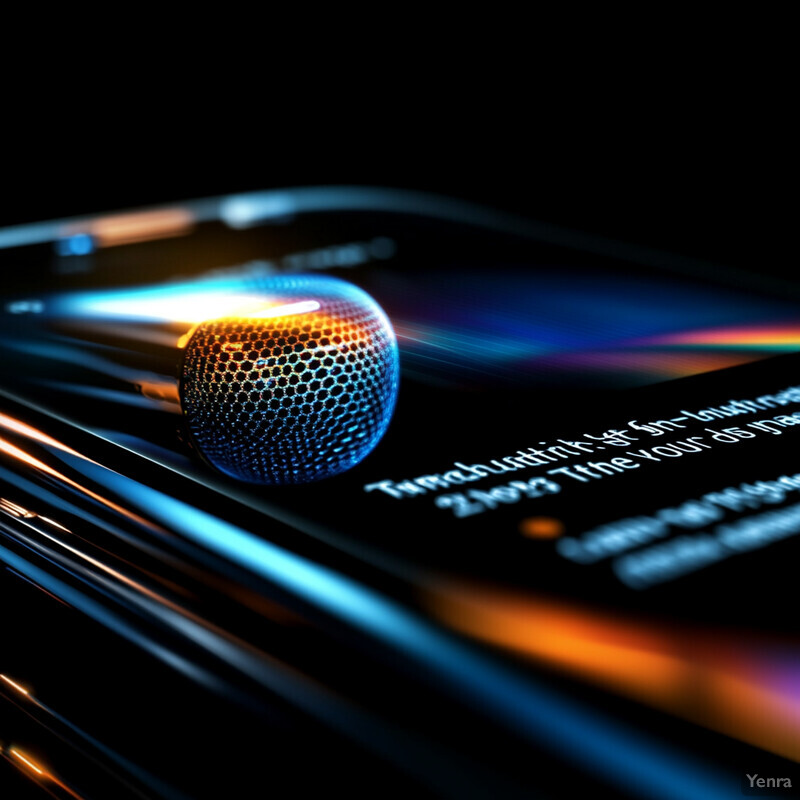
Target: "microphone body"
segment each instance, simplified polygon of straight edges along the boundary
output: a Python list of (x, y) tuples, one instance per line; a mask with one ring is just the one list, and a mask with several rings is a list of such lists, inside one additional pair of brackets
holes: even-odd
[(397, 347), (390, 325), (376, 303), (364, 292), (347, 283), (330, 278), (290, 276), (271, 280), (270, 295), (282, 304), (268, 316), (247, 315), (202, 323), (193, 331), (185, 348), (180, 379), (180, 399), (192, 436), (203, 455), (220, 470), (242, 480), (270, 484), (306, 483), (339, 474), (358, 463), (371, 451), (388, 426), (395, 403), (398, 381)]
[[(112, 296), (61, 295), (44, 302), (45, 312), (24, 335), (7, 338), (8, 347), (24, 353), (25, 370), (31, 371), (31, 353), (49, 360), (58, 368), (44, 371), (63, 373), (65, 359), (80, 375), (91, 370), (124, 382), (155, 408), (178, 402), (194, 450), (215, 469), (238, 480), (267, 485), (302, 484), (335, 476), (357, 465), (375, 447), (389, 425), (397, 397), (399, 365), (396, 340), (389, 321), (375, 301), (363, 290), (345, 281), (325, 275), (277, 275), (243, 283), (235, 298), (206, 284), (200, 314), (213, 316), (193, 323), (189, 314), (164, 310), (143, 290), (115, 290)], [(153, 336), (165, 336), (177, 346), (151, 348)], [(187, 306), (188, 295), (171, 286), (178, 307)]]

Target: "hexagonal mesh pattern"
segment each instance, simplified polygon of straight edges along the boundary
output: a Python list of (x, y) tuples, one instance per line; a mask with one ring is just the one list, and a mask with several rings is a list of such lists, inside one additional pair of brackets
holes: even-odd
[(264, 319), (256, 315), (211, 321), (198, 326), (185, 348), (181, 384), (182, 404), (194, 441), (208, 461), (226, 474), (245, 481), (269, 484), (298, 484), (330, 477), (352, 467), (366, 456), (385, 432), (394, 407), (398, 381), (398, 358), (395, 337), (382, 311), (365, 292), (346, 282), (325, 276), (280, 276), (264, 282), (267, 314), (281, 313)]

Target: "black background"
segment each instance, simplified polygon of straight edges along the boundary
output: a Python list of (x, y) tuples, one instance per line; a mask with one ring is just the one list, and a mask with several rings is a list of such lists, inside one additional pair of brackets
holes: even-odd
[(645, 112), (634, 94), (622, 109), (577, 103), (565, 114), (560, 106), (527, 108), (521, 96), (514, 115), (474, 106), (458, 117), (432, 116), (426, 106), (345, 127), (326, 114), (296, 123), (235, 125), (235, 118), (221, 135), (209, 130), (206, 117), (195, 115), (178, 123), (136, 117), (136, 125), (88, 126), (86, 134), (40, 143), (9, 153), (0, 191), (0, 226), (242, 191), (299, 185), (352, 184), (396, 186), (453, 195), (561, 225), (763, 273), (789, 275), (794, 255), (792, 212), (795, 172), (790, 148), (782, 143), (784, 125), (767, 114), (736, 105), (722, 114), (713, 104), (659, 107), (658, 97)]
[(515, 100), (531, 112), (510, 118), (474, 105), (462, 121), (440, 125), (421, 111), (407, 110), (396, 120), (364, 120), (358, 130), (339, 131), (339, 120), (328, 116), (303, 125), (303, 136), (279, 113), (268, 124), (218, 137), (205, 131), (205, 115), (177, 127), (132, 108), (148, 132), (124, 135), (100, 118), (78, 145), (66, 144), (59, 131), (30, 150), (8, 153), (0, 193), (0, 226), (236, 192), (296, 185), (361, 184), (404, 187), (452, 195), (573, 228), (768, 274), (791, 275), (794, 266), (793, 181), (787, 150), (775, 144), (776, 123), (760, 114), (757, 137), (742, 129), (738, 120), (749, 115), (744, 108), (734, 119), (716, 117), (713, 107), (700, 116), (695, 109), (664, 107), (659, 114), (639, 115), (635, 98), (623, 120), (616, 111), (595, 107), (578, 109), (569, 123), (554, 124), (551, 109), (531, 108), (529, 96)]

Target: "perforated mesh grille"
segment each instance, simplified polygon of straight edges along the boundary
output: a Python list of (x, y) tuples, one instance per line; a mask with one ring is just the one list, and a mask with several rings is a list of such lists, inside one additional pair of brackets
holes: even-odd
[(318, 276), (272, 278), (263, 288), (271, 306), (316, 301), (318, 310), (263, 319), (250, 317), (211, 321), (198, 326), (186, 348), (182, 371), (182, 402), (192, 436), (206, 458), (222, 471), (241, 480), (269, 484), (295, 484), (318, 480), (340, 473), (361, 461), (385, 432), (395, 404), (398, 377), (398, 356), (393, 332), (380, 309), (366, 293), (344, 281)]

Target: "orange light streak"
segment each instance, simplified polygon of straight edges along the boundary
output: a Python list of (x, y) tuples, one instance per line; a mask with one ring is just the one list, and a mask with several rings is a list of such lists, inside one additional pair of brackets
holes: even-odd
[(49, 774), (28, 757), (24, 755), (18, 750), (12, 747), (7, 751), (16, 759), (20, 761), (33, 771), (44, 777), (49, 777)]
[(179, 389), (177, 381), (139, 381), (138, 384), (141, 394), (149, 399), (160, 401), (167, 406), (164, 410), (174, 411), (178, 413), (182, 413), (180, 407), (180, 398)]
[(28, 755), (23, 753), (14, 747), (9, 747), (7, 753), (13, 757), (14, 761), (22, 763), (27, 769), (33, 772), (41, 778), (51, 782), (60, 788), (65, 792), (77, 800), (84, 800), (82, 796), (80, 795), (56, 776), (39, 765)]
[(7, 415), (0, 413), (0, 426), (31, 439), (56, 448), (62, 451), (89, 461), (90, 459), (49, 436), (35, 428)]
[(426, 596), (434, 615), (461, 632), (609, 688), (617, 692), (800, 762), (800, 715), (785, 696), (763, 684), (765, 671), (757, 669), (740, 640), (729, 639), (706, 631), (667, 629), (533, 596), (511, 594), (498, 589), (461, 585)]
[[(199, 327), (211, 320), (245, 320), (290, 317), (317, 311), (320, 307), (320, 302), (312, 300), (280, 305), (270, 305), (261, 297), (232, 296), (214, 298), (213, 305), (207, 301), (203, 304), (196, 307), (184, 301), (170, 310), (169, 316), (175, 321), (190, 321), (194, 323), (191, 328), (179, 337), (176, 343), (177, 349), (185, 349)], [(305, 322), (312, 322), (320, 326), (333, 327), (333, 319), (316, 315)], [(227, 342), (224, 346), (226, 353), (243, 349), (243, 343)]]
[(32, 517), (36, 515), (23, 507), (5, 498), (0, 498), (0, 505), (2, 505), (4, 509), (12, 513), (17, 516), (24, 517)]
[(195, 218), (188, 210), (177, 208), (148, 211), (134, 212), (103, 217), (84, 223), (79, 227), (66, 228), (61, 235), (68, 236), (83, 233), (87, 233), (93, 237), (100, 246), (113, 246), (177, 236), (190, 233)]
[(22, 694), (26, 696), (30, 696), (30, 692), (22, 686), (3, 674), (0, 674), (0, 679), (1, 679)]
[(7, 504), (5, 500), (0, 500), (0, 509), (6, 513), (12, 516), (16, 517), (20, 517), (23, 515), (19, 511), (14, 508), (13, 505)]
[(147, 520), (122, 507), (108, 499), (96, 493), (46, 464), (15, 445), (0, 437), (0, 451), (68, 485), (94, 500), (135, 522), (150, 528), (156, 527)]

